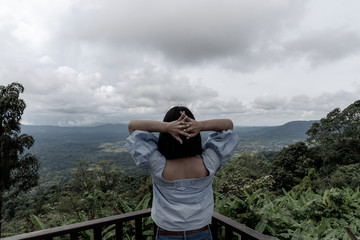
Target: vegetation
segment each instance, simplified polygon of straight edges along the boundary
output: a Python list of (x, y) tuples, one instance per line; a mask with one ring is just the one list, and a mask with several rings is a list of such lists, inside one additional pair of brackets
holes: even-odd
[(227, 196), (217, 193), (216, 196), (216, 211), (222, 214), (229, 216), (238, 221), (262, 233), (271, 235), (273, 239), (349, 239), (344, 231), (344, 226), (349, 226), (356, 235), (360, 232), (360, 202), (359, 204), (360, 193), (359, 188), (354, 189), (348, 188), (341, 189), (335, 188), (331, 188), (322, 193), (316, 193), (310, 189), (299, 193), (292, 190), (283, 192), (283, 195), (272, 198), (269, 193), (260, 189), (250, 194), (245, 191), (246, 198), (239, 198), (233, 195)]
[(299, 184), (301, 180), (305, 177), (310, 169), (314, 168), (318, 170), (321, 166), (320, 160), (315, 149), (309, 147), (303, 142), (299, 142), (294, 144), (287, 147), (284, 147), (281, 151), (277, 153), (272, 164), (271, 169), (271, 175), (273, 176), (276, 183), (276, 189), (280, 190), (282, 189), (289, 190), (295, 185)]
[(20, 120), (26, 106), (24, 101), (19, 98), (20, 93), (23, 93), (24, 89), (22, 85), (18, 83), (13, 83), (7, 86), (0, 86), (0, 174), (0, 237), (2, 232), (2, 210), (3, 201), (16, 197), (19, 193), (28, 191), (28, 190), (37, 185), (39, 176), (37, 172), (39, 167), (38, 159), (34, 155), (25, 152), (25, 150), (31, 148), (35, 140), (31, 136), (24, 134), (20, 134)]
[(307, 133), (310, 137), (306, 140), (310, 145), (318, 151), (320, 156), (323, 161), (323, 170), (327, 172), (332, 172), (337, 165), (346, 165), (360, 162), (360, 99), (346, 108), (342, 112), (338, 107), (326, 115), (326, 117), (321, 119), (319, 123), (314, 123)]
[[(360, 161), (359, 157), (360, 115), (360, 102), (359, 100), (342, 111), (337, 108), (320, 121), (307, 123), (300, 128), (295, 121), (280, 127), (239, 128), (235, 130), (242, 138), (240, 145), (232, 159), (217, 174), (213, 184), (215, 192), (215, 210), (275, 239), (349, 239), (344, 230), (347, 225), (356, 235), (360, 235)], [(67, 133), (59, 131), (54, 139), (43, 140), (50, 137), (44, 133), (39, 139), (42, 144), (33, 146), (36, 154), (42, 156), (41, 184), (32, 191), (6, 201), (3, 208), (4, 224), (4, 236), (22, 233), (147, 208), (151, 205), (152, 184), (151, 179), (145, 172), (136, 168), (124, 146), (126, 128), (118, 125), (117, 137), (109, 137), (114, 131), (114, 126), (107, 125), (104, 131), (98, 129), (99, 137), (92, 139), (83, 128), (66, 128)], [(290, 132), (293, 127), (298, 132), (307, 132), (308, 139), (293, 135), (285, 141), (286, 132)], [(112, 226), (103, 230), (104, 239), (112, 239), (114, 232)], [(144, 222), (145, 235), (151, 239), (151, 219)], [(132, 239), (132, 231), (125, 226), (125, 239)], [(283, 134), (277, 134), (278, 141), (272, 136), (280, 129), (284, 129)], [(88, 232), (83, 232), (82, 239), (92, 239)], [(41, 136), (35, 131), (35, 137)], [(48, 156), (55, 156), (56, 161)]]

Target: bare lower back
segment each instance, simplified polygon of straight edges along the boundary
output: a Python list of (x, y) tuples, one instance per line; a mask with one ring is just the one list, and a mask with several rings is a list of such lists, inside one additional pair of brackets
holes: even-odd
[(182, 179), (201, 178), (208, 176), (209, 173), (205, 166), (201, 157), (190, 157), (188, 158), (183, 158), (168, 160), (166, 160), (166, 164), (164, 169), (162, 175), (164, 179), (170, 181)]

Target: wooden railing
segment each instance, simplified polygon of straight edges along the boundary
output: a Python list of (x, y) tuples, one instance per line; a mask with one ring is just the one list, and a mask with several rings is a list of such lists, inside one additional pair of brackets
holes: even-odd
[(211, 227), (212, 232), (214, 240), (218, 240), (218, 236), (219, 228), (224, 227), (225, 229), (225, 234), (224, 238), (225, 240), (232, 239), (232, 238), (235, 232), (236, 233), (240, 235), (242, 240), (270, 240), (271, 238), (256, 231), (225, 216), (215, 212), (213, 215)]
[[(135, 221), (135, 239), (139, 240), (143, 239), (142, 220), (150, 216), (151, 209), (147, 209), (134, 212), (122, 214), (104, 218), (92, 220), (88, 221), (54, 228), (37, 231), (4, 238), (1, 240), (14, 240), (47, 239), (52, 239), (55, 237), (63, 236), (67, 235), (70, 240), (79, 239), (80, 233), (92, 229), (94, 240), (98, 240), (102, 239), (102, 230), (106, 227), (115, 224), (115, 239), (119, 240), (123, 239), (124, 233), (123, 228), (125, 223), (131, 221)], [(232, 239), (233, 234), (236, 233), (240, 235), (242, 240), (244, 239), (265, 240), (270, 240), (270, 238), (256, 231), (218, 213), (214, 213), (212, 221), (211, 228), (214, 240), (221, 239), (223, 238), (218, 238), (218, 233), (223, 227), (225, 230), (225, 235), (223, 239)], [(155, 235), (155, 228), (154, 233)]]

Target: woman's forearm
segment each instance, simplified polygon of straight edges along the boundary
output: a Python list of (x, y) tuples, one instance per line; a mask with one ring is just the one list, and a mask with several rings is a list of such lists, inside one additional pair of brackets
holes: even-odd
[(150, 132), (166, 132), (166, 127), (167, 123), (166, 122), (150, 120), (131, 120), (128, 125), (128, 129), (130, 134), (136, 130), (140, 130)]
[(213, 120), (209, 120), (199, 121), (200, 125), (201, 131), (221, 131), (226, 130), (233, 129), (233, 124), (232, 120), (228, 119), (211, 119)]
[(174, 138), (182, 144), (183, 142), (180, 136), (182, 135), (187, 137), (190, 135), (184, 131), (184, 128), (186, 128), (186, 124), (183, 120), (187, 116), (182, 114), (180, 118), (177, 120), (170, 122), (165, 122), (150, 120), (133, 120), (129, 122), (128, 127), (129, 133), (131, 134), (136, 130), (140, 130), (150, 132), (154, 132), (167, 133), (171, 134)]
[(166, 122), (150, 120), (133, 120), (129, 122), (128, 127), (129, 133), (132, 134), (136, 130), (140, 130), (150, 132), (170, 133), (175, 138), (181, 143), (183, 142), (179, 136), (181, 135), (185, 136), (189, 138), (193, 137), (202, 131), (221, 131), (230, 129), (233, 130), (233, 122), (229, 119), (216, 119), (200, 121), (196, 121), (187, 117), (183, 112), (181, 116), (178, 120), (170, 122)]

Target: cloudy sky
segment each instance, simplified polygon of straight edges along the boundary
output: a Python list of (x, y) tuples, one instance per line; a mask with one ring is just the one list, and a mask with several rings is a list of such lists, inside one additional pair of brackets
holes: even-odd
[(22, 119), (24, 124), (77, 125), (126, 122), (132, 119), (161, 119), (170, 107), (176, 105), (187, 105), (198, 119), (231, 117), (236, 125), (279, 125), (296, 120), (315, 120), (325, 117), (327, 113), (337, 107), (343, 109), (360, 98), (360, 1), (356, 0), (250, 0), (143, 0), (0, 0), (0, 86), (19, 81), (26, 88), (21, 97), (26, 101), (27, 107)]

